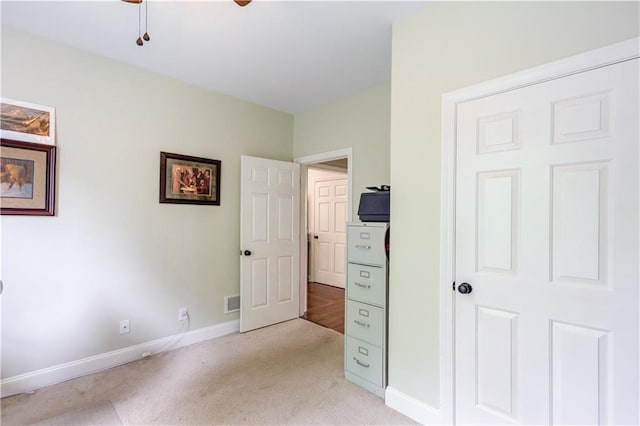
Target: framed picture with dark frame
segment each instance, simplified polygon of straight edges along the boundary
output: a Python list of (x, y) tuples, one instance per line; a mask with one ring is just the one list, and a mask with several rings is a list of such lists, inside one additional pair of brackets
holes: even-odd
[(0, 139), (0, 215), (38, 215), (53, 216), (55, 207), (55, 185), (56, 147), (52, 145), (46, 145), (6, 139)]
[(211, 205), (220, 205), (220, 183), (221, 161), (199, 157), (171, 153), (160, 152), (160, 180), (159, 203), (165, 203)]

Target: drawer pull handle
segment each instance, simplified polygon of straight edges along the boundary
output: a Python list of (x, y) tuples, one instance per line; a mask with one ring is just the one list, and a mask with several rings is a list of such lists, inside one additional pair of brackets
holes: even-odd
[(358, 358), (354, 357), (353, 359), (355, 360), (357, 364), (363, 367), (368, 368), (370, 367), (370, 364), (362, 362)]
[(358, 325), (369, 328), (370, 326), (370, 324), (356, 320), (354, 320), (354, 324), (355, 323)]
[(358, 282), (354, 282), (354, 284), (360, 287), (365, 288), (371, 288), (371, 285), (367, 284), (365, 284)]
[(367, 250), (371, 249), (371, 246), (369, 245), (362, 245), (356, 244), (355, 246), (356, 248), (367, 249)]

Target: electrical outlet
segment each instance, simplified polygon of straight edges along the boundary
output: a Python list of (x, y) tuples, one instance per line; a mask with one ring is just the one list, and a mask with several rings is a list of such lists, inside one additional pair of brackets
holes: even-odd
[(186, 307), (180, 307), (178, 311), (178, 320), (181, 321), (189, 319), (188, 308)]
[(130, 332), (130, 327), (129, 320), (121, 320), (120, 323), (120, 334), (125, 334)]

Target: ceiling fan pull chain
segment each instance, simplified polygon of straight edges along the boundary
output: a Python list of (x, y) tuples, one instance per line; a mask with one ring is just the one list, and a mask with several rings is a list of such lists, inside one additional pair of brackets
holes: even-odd
[(141, 1), (137, 4), (139, 4), (139, 36), (137, 40), (136, 39), (136, 43), (138, 46), (142, 46), (143, 45), (143, 41), (141, 37), (141, 13), (142, 1)]
[(148, 33), (148, 8), (149, 0), (147, 0), (146, 4), (145, 5), (145, 32), (143, 36), (143, 38), (145, 41), (149, 41), (150, 39), (150, 37)]
[[(148, 31), (148, 2), (151, 0), (146, 0), (145, 9), (145, 31), (143, 36), (142, 33), (142, 4), (145, 0), (121, 0), (127, 3), (138, 3), (138, 24), (139, 28), (138, 33), (138, 37), (135, 43), (139, 46), (143, 46), (145, 41), (150, 41), (150, 37)], [(237, 4), (242, 7), (248, 5), (253, 0), (232, 0)]]

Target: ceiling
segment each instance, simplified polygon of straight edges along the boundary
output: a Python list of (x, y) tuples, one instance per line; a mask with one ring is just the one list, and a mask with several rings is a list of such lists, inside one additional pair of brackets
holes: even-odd
[(1, 1), (2, 24), (41, 36), (255, 103), (289, 113), (298, 113), (330, 102), (344, 96), (389, 80), (391, 65), (391, 25), (395, 20), (425, 7), (425, 1), (282, 1), (256, 0), (242, 9), (231, 0), (187, 1), (148, 0), (148, 31), (152, 39), (140, 48), (135, 42), (138, 36), (138, 6), (117, 0), (101, 1)]

